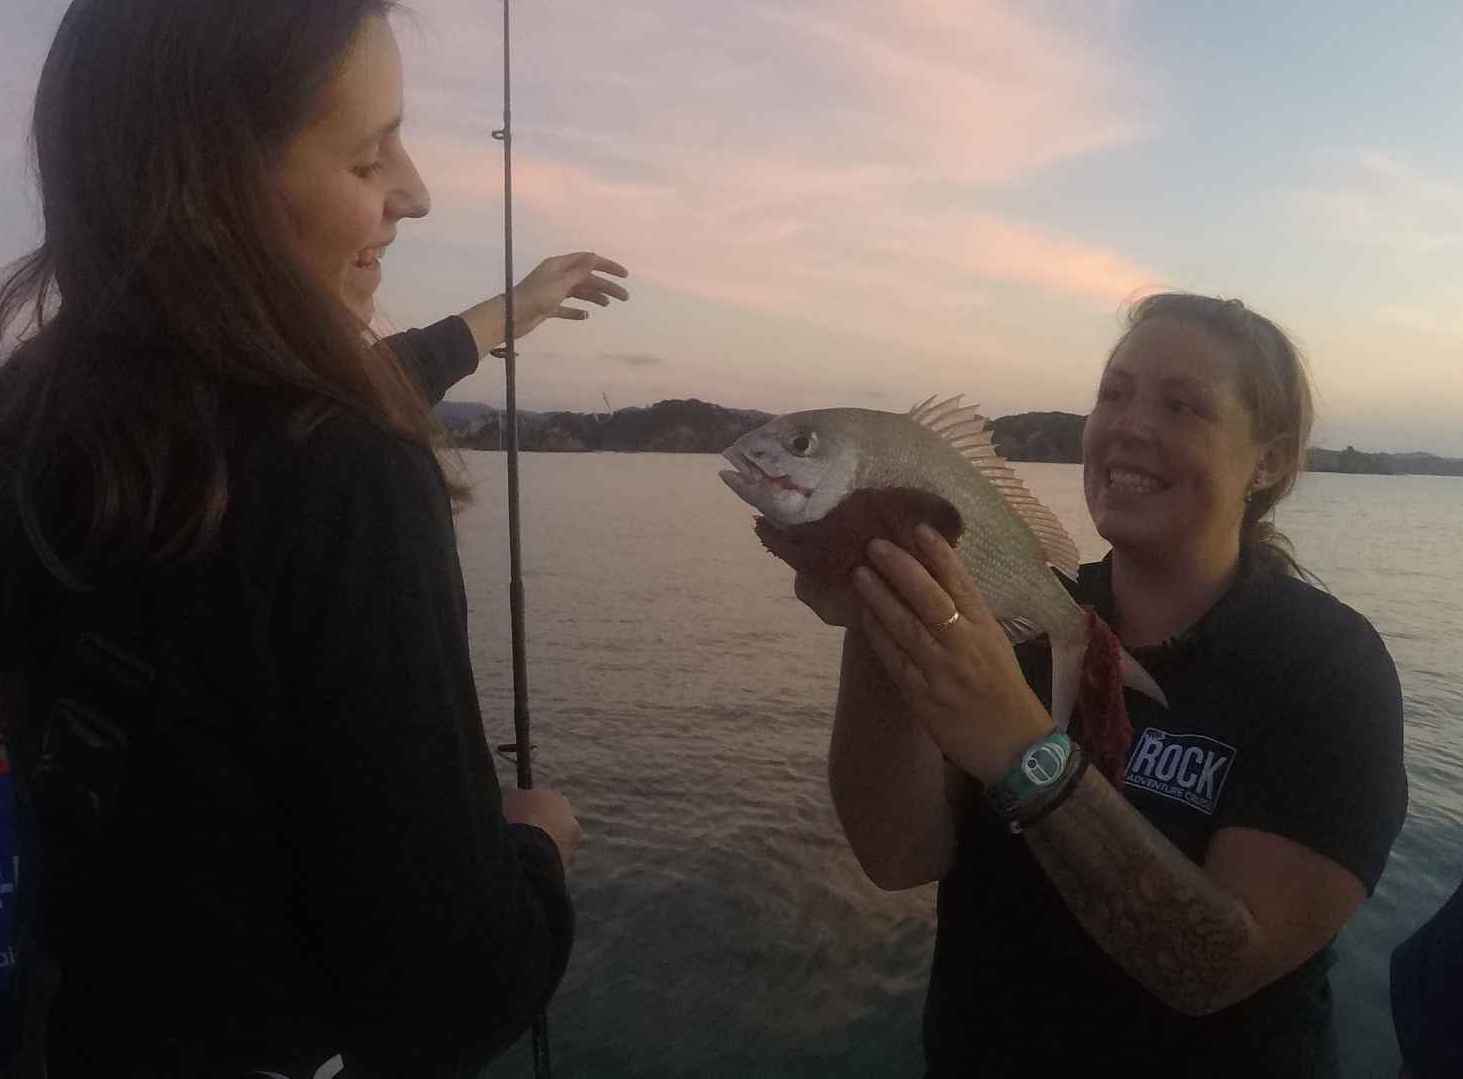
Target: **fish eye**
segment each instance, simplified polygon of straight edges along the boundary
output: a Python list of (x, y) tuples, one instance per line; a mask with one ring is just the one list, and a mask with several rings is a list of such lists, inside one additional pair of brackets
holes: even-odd
[(797, 456), (807, 456), (816, 446), (817, 441), (816, 435), (811, 432), (800, 432), (789, 441), (789, 449)]

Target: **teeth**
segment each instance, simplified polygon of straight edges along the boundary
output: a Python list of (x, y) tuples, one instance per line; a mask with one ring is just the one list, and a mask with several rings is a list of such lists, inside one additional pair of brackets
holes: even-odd
[(1154, 478), (1139, 472), (1120, 469), (1110, 469), (1108, 475), (1108, 482), (1110, 486), (1126, 492), (1141, 494), (1153, 493), (1163, 489), (1166, 485)]

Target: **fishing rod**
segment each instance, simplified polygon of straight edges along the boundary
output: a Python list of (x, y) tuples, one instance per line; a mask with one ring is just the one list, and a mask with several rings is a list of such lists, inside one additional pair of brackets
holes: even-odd
[[(503, 126), (492, 135), (503, 144), (504, 182), (505, 335), (504, 346), (490, 351), (505, 361), (505, 408), (502, 425), (506, 427), (510, 569), (509, 585), (514, 695), (515, 758), (518, 788), (531, 789), (533, 785), (524, 618), (524, 596), (521, 563), (518, 433), (516, 397), (516, 367), (512, 211), (510, 0), (503, 0)], [(542, 1010), (534, 1019), (532, 1040), (535, 1079), (549, 1079), (551, 1073), (546, 1015)]]

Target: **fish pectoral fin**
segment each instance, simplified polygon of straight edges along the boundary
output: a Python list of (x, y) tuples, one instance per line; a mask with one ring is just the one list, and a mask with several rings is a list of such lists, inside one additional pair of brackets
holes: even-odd
[(1119, 649), (1120, 670), (1123, 684), (1147, 696), (1166, 708), (1169, 706), (1166, 696), (1151, 675), (1124, 649)]
[(1076, 703), (1082, 677), (1083, 665), (1087, 650), (1087, 640), (1083, 638), (1073, 642), (1052, 641), (1052, 703), (1051, 714), (1059, 729), (1066, 730), (1070, 722)]
[(1034, 639), (1044, 634), (1044, 630), (1039, 626), (1025, 618), (1017, 617), (996, 620), (1010, 640), (1013, 645)]

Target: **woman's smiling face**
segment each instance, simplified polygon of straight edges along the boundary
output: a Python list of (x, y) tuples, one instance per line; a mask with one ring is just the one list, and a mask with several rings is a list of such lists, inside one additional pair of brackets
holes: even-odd
[(1238, 548), (1247, 491), (1256, 480), (1265, 453), (1254, 437), (1252, 416), (1238, 392), (1236, 364), (1227, 347), (1204, 330), (1169, 317), (1157, 317), (1137, 325), (1120, 343), (1102, 375), (1096, 402), (1084, 429), (1084, 489), (1088, 507), (1099, 533), (1116, 549), (1150, 557)]
[(375, 15), (366, 20), (321, 98), (315, 117), (287, 145), (278, 174), (299, 252), (312, 275), (366, 324), (374, 313), (374, 294), (381, 281), (381, 257), (394, 238), (400, 218), (425, 216), (430, 206), (430, 197), (400, 139), (403, 110), (402, 64), (397, 44), (387, 20)]

